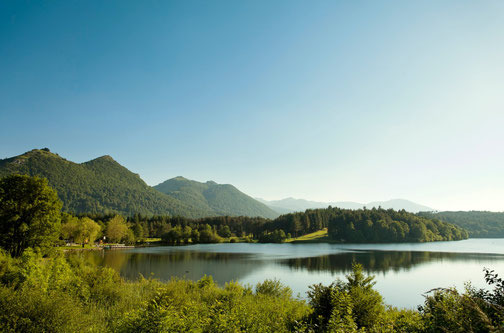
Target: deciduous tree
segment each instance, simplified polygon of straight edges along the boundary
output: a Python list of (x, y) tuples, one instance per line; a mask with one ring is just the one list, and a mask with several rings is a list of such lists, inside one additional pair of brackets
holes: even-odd
[(122, 216), (116, 215), (115, 217), (110, 220), (108, 224), (106, 233), (108, 241), (114, 243), (119, 242), (127, 236), (128, 231), (128, 227), (125, 220)]
[(20, 256), (25, 249), (29, 247), (42, 249), (51, 246), (58, 236), (61, 217), (61, 210), (62, 204), (57, 195), (56, 191), (49, 186), (47, 180), (43, 178), (26, 176), (27, 175), (11, 175), (0, 180), (0, 246), (9, 252), (14, 257)]

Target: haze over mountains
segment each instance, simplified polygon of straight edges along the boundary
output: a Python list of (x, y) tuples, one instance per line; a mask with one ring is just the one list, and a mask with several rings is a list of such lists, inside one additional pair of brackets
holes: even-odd
[(310, 201), (303, 199), (287, 198), (280, 200), (269, 201), (259, 198), (255, 198), (259, 201), (267, 205), (274, 210), (281, 214), (292, 212), (305, 211), (306, 209), (321, 208), (327, 208), (328, 206), (337, 207), (345, 209), (360, 209), (364, 207), (368, 208), (377, 207), (375, 208), (381, 207), (385, 209), (390, 209), (399, 210), (403, 209), (409, 212), (416, 213), (422, 211), (434, 211), (434, 209), (405, 199), (394, 199), (386, 201), (376, 201), (365, 204), (350, 201), (334, 202), (322, 202)]

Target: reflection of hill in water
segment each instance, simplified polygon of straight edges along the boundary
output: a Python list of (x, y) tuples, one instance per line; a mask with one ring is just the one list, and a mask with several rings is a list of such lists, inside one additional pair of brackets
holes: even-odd
[(232, 280), (237, 280), (249, 274), (264, 264), (262, 261), (254, 260), (250, 260), (250, 255), (241, 253), (223, 253), (201, 252), (185, 251), (164, 253), (160, 254), (152, 253), (129, 253), (121, 251), (111, 251), (103, 253), (92, 253), (88, 260), (92, 261), (96, 264), (110, 267), (116, 270), (125, 278), (129, 280), (134, 280), (138, 278), (140, 274), (147, 278), (151, 276), (158, 279), (165, 281), (175, 277), (197, 280), (205, 275), (210, 275), (219, 283), (223, 283)]
[(437, 262), (446, 260), (451, 262), (456, 261), (478, 261), (482, 260), (489, 261), (504, 261), (504, 255), (484, 254), (462, 253), (428, 252), (406, 251), (356, 251), (315, 257), (287, 259), (278, 261), (280, 264), (289, 266), (292, 269), (304, 269), (311, 271), (323, 272), (328, 271), (332, 273), (349, 272), (353, 262), (357, 262), (363, 265), (365, 269), (368, 273), (385, 273), (392, 270), (396, 272), (410, 269), (415, 266), (432, 261)]

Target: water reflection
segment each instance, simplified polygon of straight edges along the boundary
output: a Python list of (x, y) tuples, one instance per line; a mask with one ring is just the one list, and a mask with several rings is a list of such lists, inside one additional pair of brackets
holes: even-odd
[(197, 280), (205, 275), (212, 275), (219, 284), (233, 280), (253, 285), (266, 279), (277, 278), (293, 289), (294, 293), (305, 297), (309, 285), (318, 283), (329, 284), (338, 278), (343, 278), (350, 270), (353, 262), (360, 262), (367, 272), (376, 275), (376, 288), (384, 297), (387, 303), (396, 306), (413, 308), (423, 302), (422, 294), (429, 290), (439, 287), (452, 287), (463, 288), (465, 282), (470, 281), (478, 288), (485, 287), (482, 268), (489, 267), (500, 273), (504, 272), (504, 240), (470, 239), (465, 241), (416, 244), (295, 244), (210, 244), (179, 247), (158, 247), (111, 251), (91, 251), (72, 255), (84, 256), (91, 264), (111, 267), (119, 272), (125, 279), (136, 280), (141, 275), (148, 277), (152, 276), (165, 281), (175, 277)]
[(310, 272), (330, 272), (334, 274), (339, 273), (346, 273), (350, 271), (353, 263), (356, 262), (362, 264), (367, 273), (381, 273), (407, 271), (418, 265), (434, 262), (451, 261), (449, 262), (464, 261), (474, 261), (484, 263), (499, 261), (504, 261), (504, 256), (495, 254), (459, 253), (435, 252), (405, 251), (364, 251), (356, 250), (353, 252), (345, 252), (331, 255), (303, 258), (294, 258), (277, 261), (281, 264), (285, 265), (295, 270), (306, 270)]
[[(235, 250), (241, 245), (237, 244), (232, 252), (208, 252), (203, 249), (175, 248), (136, 249), (132, 251), (120, 251), (90, 252), (83, 254), (87, 260), (95, 265), (107, 266), (116, 270), (126, 279), (135, 280), (141, 276), (148, 277), (153, 277), (166, 281), (173, 277), (186, 278), (196, 280), (205, 275), (212, 275), (217, 282), (222, 283), (232, 280), (240, 280), (255, 271), (270, 269), (270, 271), (283, 267), (291, 270), (302, 271), (312, 274), (323, 273), (340, 274), (349, 272), (354, 261), (362, 264), (367, 272), (373, 274), (379, 273), (386, 274), (390, 272), (406, 272), (419, 265), (448, 262), (452, 263), (461, 262), (481, 263), (481, 267), (504, 262), (504, 255), (494, 254), (437, 252), (421, 251), (393, 251), (348, 249), (334, 253), (308, 257), (304, 256), (273, 256), (269, 253), (258, 251), (254, 253), (247, 251), (241, 252)], [(264, 280), (270, 277), (264, 275)]]
[(131, 280), (137, 279), (141, 276), (148, 277), (153, 277), (161, 280), (166, 281), (174, 277), (197, 280), (206, 275), (211, 275), (219, 283), (223, 283), (232, 280), (239, 280), (253, 271), (265, 265), (265, 261), (256, 259), (250, 254), (244, 253), (224, 253), (189, 251), (173, 251), (158, 253), (140, 253), (120, 251), (107, 251), (103, 252), (86, 253), (87, 260), (97, 265), (111, 267), (117, 271), (125, 278)]

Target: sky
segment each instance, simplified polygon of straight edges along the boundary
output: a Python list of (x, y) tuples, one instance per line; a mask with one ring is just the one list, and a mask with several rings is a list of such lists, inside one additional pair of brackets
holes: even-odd
[(504, 1), (295, 1), (195, 1), (126, 1), (5, 1), (0, 3), (0, 159), (15, 156), (35, 148), (48, 148), (69, 160), (80, 163), (108, 154), (153, 186), (176, 175), (196, 180), (231, 184), (252, 196), (271, 200), (292, 197), (320, 201), (370, 201), (404, 198), (441, 210), (481, 210), (504, 211)]

